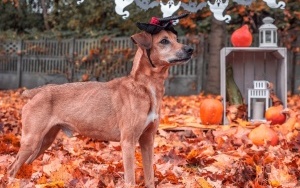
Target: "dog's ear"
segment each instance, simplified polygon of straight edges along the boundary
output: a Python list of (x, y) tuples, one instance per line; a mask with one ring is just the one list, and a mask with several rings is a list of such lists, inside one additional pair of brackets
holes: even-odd
[(132, 41), (140, 47), (144, 49), (150, 49), (152, 46), (152, 35), (146, 32), (140, 32), (142, 33), (138, 33), (131, 36)]

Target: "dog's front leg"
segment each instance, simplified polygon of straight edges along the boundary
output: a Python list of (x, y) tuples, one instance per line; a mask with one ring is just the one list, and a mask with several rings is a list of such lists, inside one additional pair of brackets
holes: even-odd
[(126, 187), (132, 187), (134, 184), (135, 186), (135, 167), (134, 163), (135, 157), (135, 140), (133, 139), (122, 139), (121, 142), (122, 153), (124, 170), (125, 182)]
[(152, 188), (154, 188), (154, 172), (153, 167), (154, 147), (154, 137), (159, 123), (155, 122), (150, 125), (149, 126), (149, 127), (141, 136), (139, 140), (139, 143), (141, 148), (143, 167), (144, 171), (145, 187)]

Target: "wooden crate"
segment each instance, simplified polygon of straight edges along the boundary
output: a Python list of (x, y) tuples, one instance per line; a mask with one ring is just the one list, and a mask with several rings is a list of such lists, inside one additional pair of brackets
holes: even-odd
[(253, 83), (254, 80), (266, 80), (274, 84), (274, 91), (276, 94), (282, 101), (285, 108), (287, 105), (287, 48), (268, 48), (246, 47), (225, 47), (220, 51), (221, 55), (220, 60), (220, 68), (221, 95), (223, 99), (224, 110), (223, 123), (227, 125), (226, 112), (226, 65), (232, 64), (233, 70), (233, 76), (236, 83), (242, 94), (245, 103), (247, 103), (248, 93), (248, 89), (254, 88)]

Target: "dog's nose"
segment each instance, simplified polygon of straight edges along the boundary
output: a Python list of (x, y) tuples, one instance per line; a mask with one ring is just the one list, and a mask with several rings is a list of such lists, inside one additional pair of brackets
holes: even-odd
[(186, 45), (183, 47), (183, 49), (187, 54), (192, 55), (194, 50), (193, 47)]

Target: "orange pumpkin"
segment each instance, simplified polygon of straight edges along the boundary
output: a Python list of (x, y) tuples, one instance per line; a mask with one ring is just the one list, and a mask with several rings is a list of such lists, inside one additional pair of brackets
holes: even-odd
[(267, 109), (265, 113), (265, 117), (267, 121), (271, 121), (271, 125), (273, 125), (280, 124), (280, 125), (284, 123), (286, 119), (286, 116), (283, 112), (282, 114), (283, 110), (283, 106), (281, 105), (277, 106), (273, 106)]
[(265, 142), (267, 142), (271, 145), (274, 146), (278, 144), (279, 140), (279, 138), (277, 132), (273, 130), (273, 129), (269, 127), (265, 124), (261, 124), (261, 125), (255, 128), (250, 132), (248, 136), (251, 141), (256, 145), (261, 146), (259, 145), (264, 145)]
[(250, 33), (248, 25), (243, 25), (242, 27), (233, 32), (232, 36), (231, 37), (231, 41), (234, 47), (249, 47), (252, 43), (252, 34)]
[(223, 110), (223, 106), (220, 100), (211, 98), (209, 98), (203, 100), (200, 105), (200, 117), (202, 124), (211, 125), (219, 124), (222, 122)]

